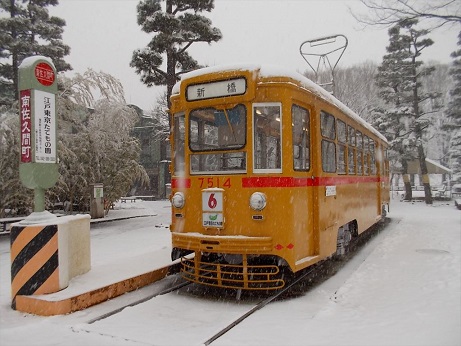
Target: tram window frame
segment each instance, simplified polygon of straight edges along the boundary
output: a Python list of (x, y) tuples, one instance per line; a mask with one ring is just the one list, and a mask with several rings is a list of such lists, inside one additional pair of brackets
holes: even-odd
[(384, 176), (389, 176), (390, 172), (389, 171), (389, 152), (388, 148), (384, 148)]
[(369, 138), (367, 135), (363, 135), (364, 151), (364, 167), (363, 172), (364, 170), (364, 175), (370, 175), (371, 170), (370, 169), (370, 157), (369, 142)]
[(335, 127), (336, 118), (332, 115), (322, 110), (320, 113), (321, 132), (322, 136), (329, 139), (334, 140), (336, 139), (336, 125)]
[(357, 175), (363, 175), (363, 151), (361, 150), (357, 150), (356, 154), (357, 160)]
[(356, 143), (357, 143), (356, 147), (363, 151), (363, 136), (362, 132), (357, 130), (356, 133)]
[(268, 102), (264, 103), (252, 103), (253, 139), (253, 172), (258, 173), (282, 173), (282, 106), (281, 102)]
[[(236, 104), (233, 108), (225, 109), (220, 109), (213, 107), (197, 108), (192, 110), (189, 114), (189, 147), (192, 152), (223, 151), (243, 149), (246, 145), (246, 133), (247, 113), (246, 106), (242, 104)], [(229, 140), (233, 136), (233, 143)]]
[(371, 175), (375, 175), (377, 174), (376, 159), (376, 146), (375, 141), (371, 138), (369, 138), (370, 157), (370, 161)]
[(321, 134), (324, 138), (321, 143), (322, 171), (328, 173), (335, 173), (337, 168), (336, 150), (337, 150), (335, 141), (336, 137), (336, 118), (331, 114), (325, 111), (321, 110), (320, 113), (320, 126)]
[(337, 158), (337, 173), (340, 174), (346, 174), (346, 158), (348, 154), (347, 153), (347, 146), (344, 144), (338, 143), (337, 148), (338, 157)]
[(385, 172), (385, 161), (384, 150), (377, 142), (377, 146), (378, 145), (376, 149), (377, 157), (380, 159), (376, 161), (380, 163), (379, 168), (377, 171), (379, 174), (379, 175), (384, 176)]
[(353, 147), (356, 147), (356, 129), (352, 126), (348, 125), (348, 144)]
[(247, 159), (245, 148), (247, 141), (247, 108), (244, 104), (238, 103), (231, 108), (217, 107), (207, 107), (192, 109), (189, 114), (188, 131), (188, 143), (191, 153), (189, 157), (189, 166), (190, 174), (207, 174), (212, 173), (216, 174), (239, 173), (246, 172)]
[(364, 162), (363, 157), (364, 159), (363, 142), (363, 135), (361, 131), (357, 130), (356, 131), (356, 143), (357, 143), (356, 147), (357, 153), (356, 151), (357, 163), (357, 174), (360, 175), (364, 175)]
[(323, 138), (321, 143), (322, 163), (322, 168), (323, 172), (330, 173), (335, 173), (336, 171), (336, 146), (335, 142), (324, 139)]
[(296, 171), (306, 171), (310, 170), (310, 113), (308, 109), (295, 104), (293, 104), (291, 109), (292, 123), (292, 134), (293, 156), (293, 169)]
[(356, 173), (356, 155), (355, 148), (349, 147), (348, 150), (348, 174), (353, 175), (357, 174)]
[(179, 175), (184, 174), (185, 170), (185, 142), (186, 144), (185, 137), (186, 128), (185, 117), (185, 112), (174, 114), (173, 119), (174, 146), (174, 154), (173, 158), (174, 172), (175, 175)]
[(336, 122), (336, 126), (338, 142), (345, 144), (347, 143), (347, 127), (345, 122), (339, 119), (337, 119)]

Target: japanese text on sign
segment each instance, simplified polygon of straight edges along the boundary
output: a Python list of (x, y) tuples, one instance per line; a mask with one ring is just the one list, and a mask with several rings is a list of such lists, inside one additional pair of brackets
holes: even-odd
[(56, 128), (55, 105), (55, 95), (51, 93), (35, 90), (34, 93), (35, 114), (34, 115), (35, 119), (34, 124), (35, 122), (35, 162), (48, 163), (56, 163)]
[(246, 82), (245, 78), (238, 78), (229, 80), (201, 84), (191, 85), (187, 87), (187, 91), (186, 96), (187, 100), (190, 101), (213, 98), (229, 96), (240, 95), (245, 94), (246, 90)]
[(36, 65), (35, 70), (36, 71), (34, 71), (36, 79), (38, 80), (40, 84), (47, 86), (49, 86), (53, 84), (55, 80), (55, 76), (54, 72), (52, 68), (49, 64), (43, 62)]
[(27, 163), (32, 161), (31, 142), (31, 90), (21, 90), (20, 95), (20, 109), (21, 139), (21, 163)]

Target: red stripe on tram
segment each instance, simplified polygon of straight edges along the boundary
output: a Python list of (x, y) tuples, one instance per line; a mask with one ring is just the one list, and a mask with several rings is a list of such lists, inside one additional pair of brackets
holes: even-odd
[(174, 188), (190, 188), (191, 186), (191, 179), (187, 178), (173, 178), (171, 181), (171, 187)]
[(381, 179), (375, 176), (364, 176), (356, 177), (347, 176), (343, 177), (317, 177), (313, 178), (279, 177), (254, 177), (242, 178), (242, 188), (269, 187), (297, 187), (316, 186), (339, 185), (362, 183), (378, 183)]

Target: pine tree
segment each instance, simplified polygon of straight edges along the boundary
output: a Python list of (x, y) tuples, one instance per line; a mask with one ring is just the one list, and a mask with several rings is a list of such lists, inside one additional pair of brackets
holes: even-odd
[[(451, 100), (448, 105), (446, 112), (449, 120), (445, 126), (446, 129), (453, 133), (452, 139), (450, 145), (450, 164), (455, 177), (461, 182), (461, 48), (451, 54), (452, 58), (454, 59), (450, 73), (454, 81), (454, 87), (450, 92)], [(461, 46), (461, 31), (458, 36), (458, 46)]]
[[(165, 0), (165, 10), (162, 9), (162, 0), (142, 0), (137, 7), (138, 14), (137, 21), (144, 32), (154, 35), (147, 47), (134, 51), (130, 66), (135, 68), (137, 74), (141, 74), (141, 81), (148, 86), (159, 85), (166, 85), (168, 104), (173, 86), (179, 79), (180, 74), (196, 69), (200, 67), (197, 61), (190, 56), (186, 51), (194, 42), (205, 42), (209, 43), (219, 41), (222, 37), (220, 30), (211, 26), (211, 20), (197, 13), (205, 11), (210, 12), (214, 7), (214, 0)], [(162, 70), (162, 66), (165, 61), (166, 71)]]
[(424, 130), (428, 125), (428, 119), (422, 105), (429, 100), (433, 100), (440, 96), (436, 93), (427, 92), (423, 93), (421, 87), (421, 79), (433, 73), (434, 67), (426, 68), (422, 67), (423, 62), (419, 60), (422, 50), (433, 44), (432, 39), (424, 38), (429, 32), (425, 30), (416, 30), (417, 20), (407, 19), (401, 21), (389, 30), (390, 43), (387, 49), (388, 54), (384, 56), (382, 65), (378, 67), (377, 84), (381, 90), (380, 94), (388, 105), (393, 105), (389, 109), (381, 111), (381, 115), (376, 122), (377, 127), (386, 134), (391, 142), (391, 147), (395, 156), (399, 158), (402, 164), (406, 194), (404, 199), (411, 199), (411, 186), (407, 170), (407, 162), (415, 158), (419, 160), (425, 195), (426, 204), (432, 204), (432, 199), (423, 143)]
[(24, 58), (33, 55), (42, 55), (51, 58), (58, 72), (71, 70), (71, 66), (65, 62), (64, 57), (70, 53), (70, 47), (64, 44), (62, 40), (63, 29), (65, 25), (65, 21), (61, 18), (50, 16), (46, 7), (58, 5), (58, 0), (4, 0), (0, 2), (0, 13), (8, 13), (10, 17), (0, 18), (0, 104), (9, 105), (13, 102), (18, 99), (18, 82), (17, 78), (18, 68)]

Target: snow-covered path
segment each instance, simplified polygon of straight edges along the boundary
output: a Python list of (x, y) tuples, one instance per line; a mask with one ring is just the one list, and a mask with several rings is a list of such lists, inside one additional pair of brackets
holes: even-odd
[[(215, 341), (213, 345), (432, 345), (461, 345), (461, 213), (452, 203), (437, 203), (428, 207), (423, 202), (409, 203), (392, 200), (389, 224), (357, 252), (355, 256), (334, 275), (296, 297), (272, 303)], [(220, 321), (229, 321), (236, 313), (245, 308), (245, 304), (230, 301), (222, 302), (199, 299), (193, 295), (164, 296), (130, 308), (96, 323), (88, 325), (89, 320), (129, 301), (149, 294), (162, 284), (158, 283), (91, 308), (65, 316), (41, 317), (24, 314), (10, 309), (10, 277), (9, 242), (7, 237), (0, 237), (0, 341), (2, 345), (74, 345), (87, 344), (110, 345), (187, 345), (204, 343), (202, 331)], [(167, 201), (137, 203), (136, 209), (146, 208), (145, 212), (156, 216), (112, 222), (92, 228), (92, 267), (109, 266), (113, 263), (127, 262), (143, 256), (154, 256), (160, 252), (168, 253), (171, 245), (168, 229), (164, 226), (169, 224), (169, 210)], [(159, 304), (171, 311), (166, 317), (154, 309)], [(121, 210), (116, 213), (135, 213)]]

